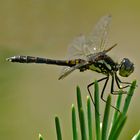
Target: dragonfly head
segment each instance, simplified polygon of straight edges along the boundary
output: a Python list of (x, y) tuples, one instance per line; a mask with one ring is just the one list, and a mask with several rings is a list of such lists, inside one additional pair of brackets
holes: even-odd
[(128, 77), (134, 70), (134, 64), (127, 58), (123, 58), (123, 59), (120, 64), (119, 69), (119, 75), (123, 77)]

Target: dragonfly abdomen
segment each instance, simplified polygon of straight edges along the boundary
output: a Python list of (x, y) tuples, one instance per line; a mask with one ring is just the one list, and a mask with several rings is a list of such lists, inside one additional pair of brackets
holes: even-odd
[(84, 60), (79, 59), (69, 60), (59, 60), (44, 58), (40, 57), (28, 56), (14, 56), (6, 59), (8, 60), (8, 61), (20, 63), (31, 63), (46, 64), (50, 64), (54, 65), (67, 66), (71, 67), (76, 65), (77, 64), (78, 64), (84, 61)]

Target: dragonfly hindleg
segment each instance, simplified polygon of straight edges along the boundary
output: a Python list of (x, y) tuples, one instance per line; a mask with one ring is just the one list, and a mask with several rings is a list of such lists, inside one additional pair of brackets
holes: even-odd
[[(88, 91), (93, 104), (95, 105), (92, 95), (90, 91), (90, 87), (96, 83), (94, 82), (90, 83), (87, 87), (87, 89)], [(108, 78), (106, 77), (103, 78), (96, 81), (99, 82), (104, 80)]]
[[(104, 92), (106, 87), (109, 79), (109, 75), (103, 79), (104, 80), (106, 79), (103, 89), (102, 89), (102, 92), (101, 92), (101, 99), (106, 103), (107, 101), (103, 98)], [(120, 110), (113, 106), (112, 104), (111, 107), (118, 111), (118, 112), (120, 112)], [(113, 79), (113, 84), (114, 84), (114, 79)], [(111, 90), (113, 90), (113, 88), (111, 87)], [(102, 79), (101, 80), (102, 80)], [(114, 85), (113, 86), (114, 86)]]
[[(94, 82), (90, 83), (87, 87), (88, 93), (89, 91), (89, 95), (94, 106), (97, 113), (100, 115), (97, 109), (96, 108), (92, 95), (90, 91), (90, 87), (96, 83)], [(108, 78), (106, 77), (103, 78), (96, 81), (99, 82), (104, 80)]]
[[(106, 80), (103, 88), (101, 94), (101, 98), (106, 104), (106, 101), (103, 97), (105, 89), (107, 85), (109, 79), (109, 75), (101, 79), (97, 80), (97, 82), (102, 82), (100, 81)], [(95, 84), (95, 82), (93, 82), (87, 86), (88, 91), (93, 104), (94, 104), (95, 108), (96, 109), (96, 107), (91, 93), (89, 88), (91, 88), (89, 87)], [(120, 112), (117, 108), (112, 105), (110, 106)], [(96, 111), (97, 111), (98, 110), (96, 110)]]

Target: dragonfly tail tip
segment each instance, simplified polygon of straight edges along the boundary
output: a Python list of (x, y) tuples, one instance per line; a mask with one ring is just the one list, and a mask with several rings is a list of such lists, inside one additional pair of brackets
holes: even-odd
[(6, 61), (10, 61), (11, 62), (12, 61), (11, 58), (6, 58)]

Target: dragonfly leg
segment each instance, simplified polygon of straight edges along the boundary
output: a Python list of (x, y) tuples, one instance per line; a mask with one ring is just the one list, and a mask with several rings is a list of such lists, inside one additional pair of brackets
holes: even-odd
[[(90, 83), (87, 87), (87, 89), (88, 91), (93, 104), (95, 105), (92, 95), (90, 91), (90, 87), (96, 83), (94, 82)], [(108, 78), (106, 77), (103, 78), (96, 81), (99, 82), (100, 82)]]
[[(123, 89), (128, 87), (132, 84), (129, 82), (122, 82), (119, 78), (115, 72), (115, 78), (117, 85), (119, 89)], [(120, 83), (125, 84), (127, 85), (122, 87), (121, 88)]]
[[(101, 97), (101, 98), (106, 104), (106, 101), (103, 97), (105, 88), (106, 88), (109, 78), (109, 76), (107, 76), (106, 79), (104, 86), (102, 90)], [(111, 107), (118, 111), (119, 112), (121, 111), (114, 106), (112, 104)], [(112, 78), (113, 83), (111, 87), (111, 90), (113, 90), (114, 82), (114, 78)]]
[[(117, 75), (116, 73), (115, 75), (115, 79), (119, 89), (123, 89), (129, 87), (131, 87), (129, 86), (133, 83), (127, 82), (122, 82)], [(122, 87), (119, 85), (119, 84), (120, 83), (127, 85)], [(127, 94), (127, 92), (125, 93), (125, 92), (121, 94)], [(136, 86), (137, 86), (137, 85), (136, 84)], [(130, 96), (131, 96), (131, 95), (130, 94)]]
[[(116, 76), (118, 75), (115, 75), (115, 79), (114, 79), (114, 73), (112, 76), (111, 89), (111, 93), (112, 95), (116, 95), (120, 94), (118, 91), (114, 91), (114, 80), (116, 81), (116, 83), (119, 89), (123, 89), (128, 87), (130, 85), (123, 86), (125, 87), (120, 87), (119, 82)], [(125, 91), (121, 92), (121, 94), (127, 94), (127, 93), (128, 92)]]
[(103, 97), (105, 89), (107, 85), (109, 78), (109, 76), (107, 76), (106, 79), (104, 86), (101, 93), (101, 98), (105, 103), (106, 101)]
[[(92, 102), (94, 106), (95, 106), (95, 104), (91, 93), (90, 91), (90, 87), (95, 84), (95, 82), (91, 82), (93, 83), (90, 83), (87, 87), (88, 92)], [(103, 78), (96, 81), (99, 82), (100, 82), (108, 78), (106, 77)], [(96, 111), (99, 115), (99, 113), (96, 108), (96, 107), (95, 108)]]

